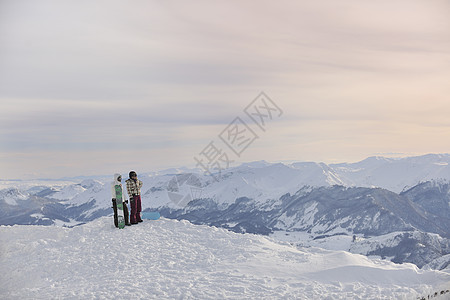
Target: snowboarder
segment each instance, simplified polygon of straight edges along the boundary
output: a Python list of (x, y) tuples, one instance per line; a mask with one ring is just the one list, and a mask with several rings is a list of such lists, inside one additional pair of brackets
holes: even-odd
[(142, 222), (141, 215), (140, 216), (141, 210), (141, 194), (140, 190), (143, 184), (142, 181), (137, 179), (137, 175), (135, 171), (129, 172), (129, 177), (126, 181), (127, 190), (130, 201), (131, 210), (130, 221), (131, 224), (137, 224), (138, 222)]
[[(122, 227), (119, 221), (119, 215), (123, 217), (125, 225), (130, 227), (128, 216), (129, 215), (127, 205), (128, 201), (125, 197), (123, 187), (121, 182), (122, 178), (121, 174), (116, 173), (114, 176), (114, 180), (112, 183), (112, 199), (114, 214), (114, 223), (116, 227)], [(120, 211), (120, 207), (121, 207), (120, 203), (122, 203), (122, 207), (123, 211)], [(119, 205), (119, 212), (118, 210)]]

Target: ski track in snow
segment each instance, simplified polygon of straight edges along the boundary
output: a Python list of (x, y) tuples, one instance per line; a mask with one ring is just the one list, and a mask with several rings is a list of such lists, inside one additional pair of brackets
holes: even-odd
[(104, 217), (90, 223), (72, 228), (52, 226), (0, 226), (0, 233), (0, 299), (111, 299), (126, 298), (149, 299), (352, 299), (415, 299), (419, 296), (433, 293), (443, 286), (449, 289), (450, 275), (439, 271), (423, 271), (410, 264), (398, 265), (385, 261), (370, 260), (366, 257), (341, 251), (330, 251), (317, 248), (296, 249), (288, 244), (278, 243), (262, 236), (235, 233), (213, 227), (193, 225), (189, 222), (164, 219), (149, 221), (119, 231), (112, 224), (112, 218)]

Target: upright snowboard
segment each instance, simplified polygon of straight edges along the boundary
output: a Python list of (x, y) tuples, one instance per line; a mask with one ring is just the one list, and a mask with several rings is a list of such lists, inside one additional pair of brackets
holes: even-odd
[(158, 220), (160, 217), (160, 213), (158, 212), (141, 212), (141, 218), (143, 219), (154, 220)]
[[(122, 229), (126, 226), (125, 225), (124, 208), (122, 199), (122, 190), (120, 186), (121, 185), (115, 185), (116, 197), (119, 201), (116, 200), (116, 209), (114, 210), (115, 216), (114, 216), (117, 221), (117, 227), (121, 229)], [(114, 206), (114, 201), (113, 204)]]

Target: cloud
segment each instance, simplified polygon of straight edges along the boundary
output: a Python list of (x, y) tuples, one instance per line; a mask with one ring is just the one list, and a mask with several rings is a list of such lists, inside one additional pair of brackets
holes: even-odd
[[(280, 2), (204, 1), (128, 1), (50, 1), (28, 2), (5, 0), (0, 5), (0, 148), (2, 163), (21, 165), (24, 173), (33, 173), (33, 160), (59, 164), (64, 164), (65, 153), (70, 153), (78, 162), (84, 159), (102, 161), (101, 156), (108, 151), (108, 157), (120, 156), (128, 152), (144, 155), (146, 167), (173, 163), (175, 159), (165, 154), (170, 153), (180, 161), (189, 160), (232, 121), (261, 90), (269, 94), (285, 112), (283, 122), (275, 126), (273, 143), (261, 142), (254, 159), (292, 159), (313, 158), (318, 153), (317, 159), (362, 157), (375, 152), (419, 152), (426, 149), (448, 149), (449, 144), (431, 131), (448, 134), (450, 58), (450, 22), (448, 18), (450, 7), (446, 1), (330, 1), (310, 2), (284, 1)], [(49, 167), (49, 174), (65, 176), (60, 169)], [(395, 139), (403, 141), (408, 149), (392, 145)], [(419, 140), (426, 140), (430, 147), (425, 148)], [(150, 159), (157, 152), (158, 160)], [(416, 140), (406, 144), (406, 138)], [(288, 142), (297, 136), (296, 143)]]

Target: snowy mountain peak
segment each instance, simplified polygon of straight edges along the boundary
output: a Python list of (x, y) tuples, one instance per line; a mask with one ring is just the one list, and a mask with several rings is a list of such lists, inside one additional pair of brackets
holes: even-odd
[(92, 179), (85, 179), (87, 180), (83, 180), (79, 185), (85, 189), (100, 188), (103, 184), (100, 182), (96, 180)]
[(373, 165), (378, 165), (381, 163), (389, 163), (393, 161), (394, 159), (387, 158), (382, 156), (371, 156), (357, 163), (357, 164), (366, 166), (367, 167)]
[(239, 169), (250, 168), (257, 168), (255, 169), (266, 167), (273, 164), (266, 162), (265, 160), (262, 160), (258, 161), (250, 162), (246, 163), (242, 163), (240, 166), (236, 167)]
[(9, 205), (18, 205), (17, 201), (20, 201), (27, 200), (29, 196), (28, 194), (16, 188), (7, 188), (9, 189), (0, 190), (0, 199), (3, 199), (4, 202)]

